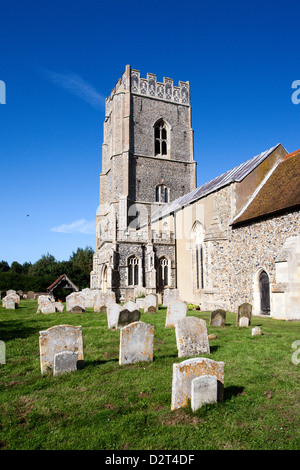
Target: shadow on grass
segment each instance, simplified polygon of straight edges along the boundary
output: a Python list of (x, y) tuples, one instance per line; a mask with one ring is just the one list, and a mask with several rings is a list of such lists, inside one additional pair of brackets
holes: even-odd
[(39, 334), (40, 329), (39, 327), (33, 328), (35, 327), (24, 327), (24, 323), (16, 320), (11, 320), (9, 321), (2, 321), (0, 324), (0, 340), (4, 341), (8, 341), (13, 340), (19, 338), (24, 338), (29, 336), (33, 334)]
[(240, 386), (232, 386), (228, 387), (225, 387), (224, 390), (224, 401), (229, 401), (234, 397), (239, 395), (244, 392), (244, 387)]

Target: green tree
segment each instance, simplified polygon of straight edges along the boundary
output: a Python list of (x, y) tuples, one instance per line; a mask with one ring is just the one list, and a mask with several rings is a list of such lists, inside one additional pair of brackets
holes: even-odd
[(23, 273), (23, 266), (19, 263), (17, 261), (13, 261), (10, 268), (10, 272), (21, 274)]
[(11, 271), (10, 270), (10, 267), (8, 263), (6, 261), (2, 260), (1, 262), (0, 260), (0, 273), (7, 272)]
[(28, 273), (29, 275), (33, 276), (54, 275), (55, 275), (56, 260), (54, 256), (48, 253), (46, 255), (42, 255), (42, 257), (35, 263), (29, 268)]

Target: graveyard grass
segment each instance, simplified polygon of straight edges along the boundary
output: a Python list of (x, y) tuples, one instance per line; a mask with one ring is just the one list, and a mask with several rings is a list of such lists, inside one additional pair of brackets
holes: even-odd
[[(215, 334), (218, 338), (210, 340), (211, 353), (200, 355), (225, 363), (224, 402), (205, 406), (193, 413), (190, 406), (171, 412), (172, 364), (183, 361), (178, 356), (174, 328), (165, 329), (166, 309), (162, 308), (155, 314), (141, 314), (141, 320), (155, 326), (154, 362), (119, 366), (119, 330), (108, 330), (106, 315), (88, 310), (83, 314), (58, 313), (45, 315), (36, 313), (37, 301), (21, 300), (19, 309), (9, 311), (0, 307), (0, 338), (6, 344), (6, 364), (0, 364), (0, 449), (52, 449), (63, 450), (80, 449), (119, 450), (260, 450), (300, 449), (299, 430), (299, 365), (292, 363), (293, 342), (300, 339), (300, 322), (290, 322), (254, 317), (249, 328), (235, 327), (236, 314), (227, 312), (225, 328), (209, 327), (209, 313), (189, 310), (187, 314), (206, 320), (209, 334)], [(51, 374), (41, 376), (39, 352), (39, 332), (57, 324), (82, 325), (85, 365), (84, 369), (55, 377)], [(251, 328), (259, 325), (264, 335), (252, 337)]]

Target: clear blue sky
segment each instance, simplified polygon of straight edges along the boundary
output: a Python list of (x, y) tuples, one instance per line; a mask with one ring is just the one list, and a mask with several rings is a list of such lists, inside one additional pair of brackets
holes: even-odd
[(300, 80), (299, 29), (300, 0), (243, 0), (153, 1), (49, 0), (11, 0), (7, 2), (1, 0), (0, 57), (0, 79), (6, 83), (6, 105), (0, 105), (1, 212), (0, 225), (0, 260), (24, 262), (34, 262), (48, 252), (60, 260), (66, 260), (77, 247), (95, 246), (95, 216), (99, 201), (99, 175), (101, 171), (101, 150), (104, 115), (104, 101), (128, 64), (141, 71), (143, 78), (149, 72), (156, 74), (159, 81), (165, 77), (191, 82), (192, 117), (195, 157), (198, 164), (198, 186), (280, 142), (291, 152), (299, 148), (300, 106), (292, 103), (292, 82)]

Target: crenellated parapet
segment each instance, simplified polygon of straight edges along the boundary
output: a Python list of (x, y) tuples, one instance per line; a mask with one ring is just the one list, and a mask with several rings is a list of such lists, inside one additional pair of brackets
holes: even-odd
[(178, 86), (174, 86), (173, 81), (171, 78), (164, 77), (162, 83), (157, 81), (156, 75), (151, 73), (147, 73), (147, 78), (140, 78), (140, 71), (131, 69), (131, 91), (132, 93), (144, 95), (181, 104), (190, 105), (190, 86), (189, 82), (179, 81)]
[(131, 69), (130, 66), (126, 66), (126, 69), (121, 78), (120, 77), (110, 94), (106, 99), (106, 117), (110, 114), (112, 107), (112, 102), (114, 97), (117, 93), (129, 91), (132, 93), (172, 102), (183, 105), (190, 106), (190, 83), (188, 82), (179, 81), (178, 86), (173, 85), (173, 79), (165, 77), (163, 78), (163, 82), (158, 82), (155, 74), (147, 73), (147, 78), (141, 78), (139, 70)]

